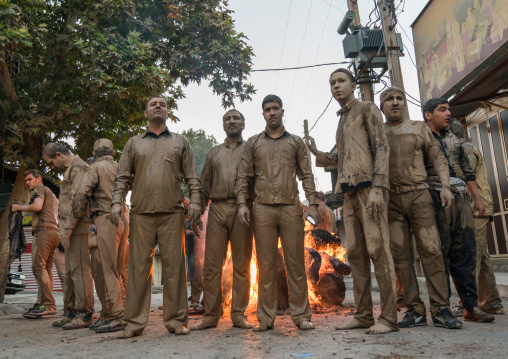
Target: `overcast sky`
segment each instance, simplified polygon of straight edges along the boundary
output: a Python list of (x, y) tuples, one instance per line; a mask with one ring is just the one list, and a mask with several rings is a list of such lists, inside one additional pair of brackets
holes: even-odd
[[(342, 46), (342, 37), (335, 32), (347, 9), (347, 0), (260, 0), (254, 1), (230, 0), (228, 7), (234, 11), (233, 17), (237, 31), (242, 32), (248, 37), (247, 41), (254, 49), (253, 69), (274, 69), (345, 61)], [(310, 127), (325, 109), (331, 97), (328, 81), (329, 74), (340, 65), (333, 65), (299, 70), (260, 72), (251, 72), (250, 81), (258, 91), (251, 101), (236, 104), (236, 108), (243, 113), (246, 119), (245, 139), (263, 130), (265, 125), (261, 108), (262, 98), (271, 93), (278, 95), (283, 100), (285, 111), (285, 126), (289, 132), (303, 136), (303, 120), (308, 118)], [(222, 116), (225, 111), (221, 106), (220, 97), (214, 96), (206, 81), (200, 85), (192, 84), (184, 90), (187, 97), (179, 102), (179, 109), (176, 114), (181, 120), (178, 124), (168, 122), (169, 130), (179, 132), (190, 128), (201, 129), (221, 142), (226, 137), (222, 128)], [(412, 40), (411, 24), (425, 6), (426, 1), (407, 1), (404, 11), (398, 17), (398, 24), (410, 37), (412, 42), (402, 33), (403, 42), (409, 50), (401, 60), (406, 91), (414, 97), (419, 99), (416, 69), (409, 57), (415, 58)], [(330, 150), (335, 143), (335, 136), (338, 120), (335, 112), (341, 108), (334, 99), (311, 133), (318, 143), (319, 150)], [(326, 192), (332, 189), (330, 177), (322, 168), (315, 168), (316, 184), (319, 190)], [(364, 26), (374, 6), (373, 0), (358, 0), (359, 4), (361, 21)], [(409, 110), (411, 118), (415, 120), (422, 120), (420, 109), (410, 103)], [(384, 85), (376, 84), (374, 91), (380, 90)], [(375, 102), (379, 104), (378, 95)], [(304, 198), (301, 190), (300, 197)]]

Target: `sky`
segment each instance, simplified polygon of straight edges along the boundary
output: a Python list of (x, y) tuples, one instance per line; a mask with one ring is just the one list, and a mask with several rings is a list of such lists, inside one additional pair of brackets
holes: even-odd
[[(232, 15), (237, 31), (245, 34), (249, 45), (253, 47), (254, 54), (252, 70), (275, 69), (348, 61), (344, 56), (342, 46), (342, 37), (336, 30), (347, 9), (347, 0), (229, 0), (228, 8), (234, 11)], [(243, 134), (244, 139), (261, 132), (265, 126), (261, 107), (262, 99), (269, 94), (275, 94), (281, 97), (285, 111), (285, 126), (288, 131), (303, 137), (303, 120), (307, 119), (311, 128), (322, 113), (321, 117), (310, 134), (315, 138), (319, 150), (330, 151), (334, 145), (338, 119), (336, 112), (341, 108), (334, 99), (326, 110), (331, 97), (328, 81), (330, 73), (335, 69), (347, 65), (332, 65), (299, 70), (252, 72), (249, 79), (257, 91), (251, 101), (239, 102), (234, 105), (246, 117), (246, 127)], [(222, 126), (222, 116), (226, 111), (221, 105), (221, 97), (215, 96), (204, 80), (200, 85), (192, 84), (185, 89), (186, 98), (179, 101), (177, 115), (181, 120), (177, 123), (168, 123), (169, 130), (179, 132), (190, 128), (202, 129), (209, 135), (213, 135), (220, 143), (226, 138)], [(406, 92), (419, 100), (416, 68), (410, 58), (415, 59), (410, 26), (424, 7), (427, 1), (407, 1), (404, 11), (398, 15), (398, 27), (406, 48), (404, 57), (400, 58)], [(314, 168), (317, 189), (326, 192), (332, 190), (330, 175), (321, 168)], [(365, 26), (374, 7), (374, 0), (358, 0), (361, 23)], [(422, 120), (419, 107), (409, 104), (410, 117), (414, 120)], [(374, 92), (383, 89), (383, 84), (375, 84)], [(379, 106), (379, 96), (375, 96), (375, 101)], [(300, 198), (305, 198), (300, 186)], [(403, 33), (402, 28), (410, 39)]]

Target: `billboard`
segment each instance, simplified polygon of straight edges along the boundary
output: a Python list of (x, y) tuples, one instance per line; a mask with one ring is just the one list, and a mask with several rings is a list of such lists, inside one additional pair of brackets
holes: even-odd
[(431, 0), (416, 20), (412, 26), (419, 84), (422, 103), (433, 97), (444, 97), (448, 98), (477, 76), (480, 65), (492, 61), (492, 57), (496, 57), (504, 49), (508, 39), (508, 0)]

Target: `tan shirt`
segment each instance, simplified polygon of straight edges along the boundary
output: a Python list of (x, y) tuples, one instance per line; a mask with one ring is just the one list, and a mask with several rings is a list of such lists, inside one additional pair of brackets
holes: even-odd
[(123, 203), (128, 190), (132, 187), (131, 204), (131, 212), (137, 214), (160, 213), (171, 213), (183, 210), (184, 193), (181, 185), (184, 179), (189, 191), (191, 203), (201, 204), (200, 193), (200, 186), (194, 154), (187, 138), (179, 134), (173, 133), (167, 129), (158, 136), (149, 131), (131, 138), (126, 143), (119, 163), (112, 203)]
[(384, 130), (381, 112), (374, 103), (354, 99), (337, 112), (341, 117), (336, 134), (336, 143), (337, 153), (316, 152), (316, 167), (338, 166), (338, 180), (334, 193), (339, 193), (372, 185), (389, 189), (389, 147)]
[(300, 204), (299, 194), (296, 176), (300, 179), (307, 198), (310, 204), (316, 204), (316, 194), (315, 186), (308, 149), (300, 137), (291, 134), (285, 130), (279, 138), (271, 138), (266, 131), (249, 138), (245, 145), (235, 188), (237, 203), (245, 203), (248, 196), (249, 183), (254, 180), (254, 187), (253, 202), (263, 204)]
[(487, 170), (485, 162), (480, 150), (479, 150), (477, 146), (469, 142), (463, 142), (462, 146), (464, 149), (469, 161), (469, 163), (474, 172), (476, 179), (476, 183), (480, 192), (481, 197), (483, 202), (485, 206), (485, 216), (491, 216), (494, 214), (493, 207), (493, 198), (491, 188), (489, 182)]
[(91, 221), (88, 218), (88, 204), (86, 207), (85, 213), (87, 214), (83, 220), (79, 220), (72, 214), (72, 201), (80, 186), (88, 167), (87, 163), (80, 159), (79, 155), (74, 155), (70, 161), (65, 164), (66, 170), (65, 170), (60, 190), (59, 203), (60, 227), (60, 233), (63, 234), (65, 229), (72, 229), (72, 234), (88, 234), (89, 226)]
[(44, 186), (39, 186), (34, 188), (32, 198), (31, 196), (30, 204), (32, 204), (36, 198), (42, 199), (43, 203), (41, 210), (32, 214), (32, 230), (34, 233), (43, 230), (57, 230), (57, 232), (59, 228), (58, 221), (58, 200), (52, 191), (48, 187)]
[(76, 218), (83, 218), (84, 214), (84, 209), (89, 202), (90, 206), (90, 214), (109, 213), (110, 211), (114, 186), (118, 165), (114, 160), (112, 156), (104, 156), (98, 158), (88, 169), (85, 174), (79, 190), (76, 194), (73, 201), (73, 213)]
[(235, 185), (242, 156), (245, 145), (245, 141), (242, 140), (237, 143), (235, 147), (231, 147), (225, 142), (211, 149), (206, 157), (202, 173), (200, 178), (201, 182), (201, 188), (203, 208), (206, 208), (209, 199), (213, 201), (219, 201), (223, 200), (236, 199), (235, 190)]
[(425, 158), (428, 158), (434, 165), (437, 174), (442, 183), (449, 185), (448, 161), (440, 150), (438, 142), (434, 138), (428, 126), (422, 121), (417, 121), (405, 120), (397, 126), (389, 126), (385, 124), (385, 130), (390, 148), (389, 174), (390, 180), (390, 190), (397, 193), (403, 193), (419, 189), (424, 189), (429, 187), (427, 183), (427, 172), (425, 166)]

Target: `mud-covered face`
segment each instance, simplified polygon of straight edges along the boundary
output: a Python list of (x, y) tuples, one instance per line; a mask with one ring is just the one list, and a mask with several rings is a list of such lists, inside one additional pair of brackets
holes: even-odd
[(58, 152), (57, 151), (55, 158), (50, 158), (47, 156), (43, 156), (43, 159), (51, 168), (56, 169), (65, 169), (65, 161), (62, 154)]
[(239, 112), (232, 110), (234, 111), (229, 111), (224, 115), (223, 120), (223, 128), (226, 133), (227, 137), (237, 137), (241, 135), (245, 126), (244, 122)]
[(263, 107), (263, 115), (267, 125), (269, 128), (274, 130), (280, 128), (282, 125), (282, 120), (284, 113), (284, 111), (278, 102), (266, 102)]
[(428, 112), (430, 111), (425, 112), (425, 117), (430, 128), (437, 131), (441, 131), (447, 128), (451, 120), (451, 116), (450, 107), (448, 103), (443, 103), (445, 104), (440, 104), (434, 109), (433, 113)]
[(336, 72), (331, 75), (329, 82), (332, 95), (341, 105), (346, 104), (354, 97), (354, 91), (356, 88), (356, 83), (352, 83), (349, 77), (346, 73), (342, 72)]
[(164, 99), (157, 97), (153, 97), (148, 103), (146, 109), (144, 113), (145, 117), (147, 118), (149, 122), (155, 121), (156, 122), (165, 122), (168, 116), (167, 105), (166, 101)]
[(25, 176), (25, 184), (28, 190), (32, 190), (36, 187), (41, 185), (42, 181), (42, 178), (38, 177), (39, 178), (34, 177), (32, 174), (28, 174), (30, 175)]
[(404, 116), (405, 104), (404, 96), (398, 92), (393, 94), (389, 95), (383, 104), (382, 110), (385, 116), (387, 121), (392, 122), (397, 122), (403, 119)]

